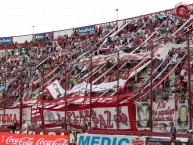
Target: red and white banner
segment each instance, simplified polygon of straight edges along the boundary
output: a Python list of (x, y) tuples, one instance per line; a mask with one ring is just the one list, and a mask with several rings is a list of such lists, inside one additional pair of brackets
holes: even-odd
[(50, 92), (50, 93), (54, 99), (56, 99), (64, 96), (65, 92), (65, 91), (61, 86), (58, 80), (56, 80), (54, 81), (45, 88)]
[(68, 136), (64, 136), (50, 135), (34, 135), (24, 134), (26, 135), (20, 134), (1, 134), (0, 137), (0, 144), (3, 145), (68, 145)]
[[(119, 109), (119, 113), (117, 113), (117, 107), (108, 107), (92, 108), (90, 113), (90, 109), (81, 109), (81, 108), (74, 110), (70, 111), (69, 109), (67, 112), (67, 124), (71, 126), (80, 126), (84, 124), (86, 121), (86, 123), (90, 122), (90, 114), (91, 116), (91, 124), (92, 128), (99, 129), (117, 129), (117, 121), (119, 125), (119, 129), (125, 129), (127, 130), (131, 128), (130, 125), (129, 117), (128, 106), (120, 106)], [(50, 109), (44, 109), (44, 113), (45, 125), (53, 124), (57, 123), (60, 124), (65, 122), (65, 115), (64, 111), (58, 111)]]
[[(13, 108), (9, 109), (1, 109), (0, 112), (0, 126), (5, 125), (11, 125), (15, 122), (17, 122), (15, 121), (19, 122), (20, 116), (20, 108)], [(27, 124), (31, 125), (31, 107), (25, 107), (27, 108), (23, 108), (22, 113), (22, 119), (26, 121)]]
[(163, 123), (165, 123), (168, 127), (169, 125), (169, 123), (172, 122), (175, 124), (175, 99), (173, 99), (169, 100), (165, 101), (165, 100), (158, 102), (153, 102), (153, 131), (156, 132), (162, 132), (160, 128), (162, 127)]

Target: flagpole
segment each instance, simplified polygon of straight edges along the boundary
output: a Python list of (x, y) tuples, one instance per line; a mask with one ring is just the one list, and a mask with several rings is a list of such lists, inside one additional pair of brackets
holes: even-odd
[(42, 96), (42, 103), (41, 101), (42, 105), (42, 117), (41, 115), (42, 123), (42, 127), (44, 130), (44, 110), (43, 112), (44, 104), (44, 64), (43, 62), (43, 66), (42, 77), (42, 84), (43, 82), (42, 91), (43, 91), (42, 94), (43, 98)]
[(90, 125), (89, 123), (90, 127), (89, 125), (90, 129), (90, 131), (92, 126), (91, 123), (91, 119), (92, 105), (92, 55), (90, 58), (90, 99), (89, 97), (90, 101)]
[(191, 75), (190, 60), (190, 54), (189, 39), (189, 31), (187, 34), (187, 52), (188, 66), (188, 88), (189, 102), (189, 114), (190, 118), (189, 116), (190, 121), (189, 119), (190, 123), (190, 131), (192, 128), (192, 112), (191, 114), (192, 110), (191, 108), (192, 104), (192, 94), (191, 90), (192, 92), (191, 87)]
[[(117, 58), (117, 70), (118, 68), (117, 76), (117, 114), (119, 117), (119, 108), (120, 110), (119, 105), (119, 51), (118, 49)], [(116, 121), (117, 125), (117, 130), (119, 130), (119, 122), (117, 117), (117, 123)]]
[(20, 129), (20, 134), (22, 131), (22, 122), (23, 116), (22, 118), (22, 113), (23, 101), (22, 103), (23, 99), (22, 100), (23, 96), (23, 68), (21, 68), (20, 72), (21, 70), (20, 75), (20, 86), (21, 84), (20, 89), (20, 127), (19, 125)]
[(151, 117), (151, 126), (150, 124), (151, 128), (151, 133), (153, 130), (153, 114), (152, 116), (153, 112), (153, 96), (152, 92), (153, 88), (153, 75), (152, 77), (153, 73), (153, 43), (151, 40), (150, 44), (151, 56), (151, 64), (150, 79), (150, 97), (151, 97), (150, 101), (151, 107), (150, 111)]
[(65, 127), (64, 127), (66, 131), (67, 129), (67, 101), (66, 103), (67, 99), (67, 69), (66, 68), (67, 66), (65, 62), (65, 68), (64, 66), (65, 72)]

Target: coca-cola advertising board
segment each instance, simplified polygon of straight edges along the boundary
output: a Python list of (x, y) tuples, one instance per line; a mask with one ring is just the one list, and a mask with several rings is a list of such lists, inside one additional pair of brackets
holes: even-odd
[[(8, 109), (1, 109), (0, 112), (0, 126), (5, 125), (11, 125), (15, 122), (17, 122), (15, 121), (19, 122), (20, 116), (20, 109), (18, 108), (10, 108)], [(31, 125), (31, 107), (26, 107), (22, 109), (22, 120), (25, 120), (28, 125)]]
[(68, 143), (68, 136), (64, 136), (50, 135), (34, 135), (24, 134), (26, 135), (20, 134), (0, 134), (0, 139), (1, 137), (0, 144), (3, 145), (67, 145)]

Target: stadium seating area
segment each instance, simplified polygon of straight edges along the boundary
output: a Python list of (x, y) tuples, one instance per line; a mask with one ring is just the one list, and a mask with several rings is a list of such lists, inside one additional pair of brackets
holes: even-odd
[[(75, 29), (72, 35), (59, 35), (55, 38), (51, 35), (46, 36), (45, 41), (35, 41), (20, 43), (14, 42), (8, 45), (0, 45), (0, 65), (1, 69), (0, 74), (0, 107), (2, 108), (18, 106), (20, 102), (20, 96), (22, 96), (23, 104), (28, 105), (33, 107), (33, 121), (41, 120), (40, 112), (36, 109), (42, 105), (45, 108), (60, 108), (64, 107), (64, 97), (67, 104), (72, 106), (76, 104), (76, 99), (84, 98), (79, 104), (86, 104), (85, 98), (98, 98), (92, 102), (97, 102), (99, 98), (109, 98), (114, 96), (119, 96), (119, 105), (133, 101), (146, 102), (150, 102), (152, 97), (154, 102), (159, 102), (172, 99), (181, 100), (187, 99), (189, 92), (188, 88), (189, 80), (192, 88), (193, 46), (193, 21), (191, 16), (193, 12), (191, 11), (186, 19), (180, 19), (174, 14), (172, 10), (168, 10), (124, 20), (121, 25), (115, 22), (96, 25), (93, 30), (86, 33), (81, 33)], [(64, 91), (63, 97), (54, 98), (49, 89), (50, 84), (57, 79)], [(188, 32), (190, 32), (190, 70), (189, 71), (188, 61), (186, 37)], [(192, 79), (188, 80), (188, 70)], [(114, 101), (116, 103), (117, 97)]]

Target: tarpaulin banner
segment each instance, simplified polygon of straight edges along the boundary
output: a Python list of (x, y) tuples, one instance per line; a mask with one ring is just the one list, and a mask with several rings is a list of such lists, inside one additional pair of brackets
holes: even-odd
[(94, 31), (94, 25), (90, 25), (92, 26), (87, 26), (83, 27), (75, 28), (75, 31), (77, 31), (82, 34), (83, 33), (88, 33)]
[(24, 134), (26, 135), (22, 134), (0, 134), (0, 139), (1, 137), (0, 144), (3, 145), (68, 145), (68, 136), (64, 136), (50, 135), (32, 135)]
[[(20, 116), (20, 108), (12, 108), (10, 109), (1, 109), (0, 112), (0, 123), (1, 127), (3, 125), (11, 125), (15, 122), (19, 122)], [(26, 121), (27, 124), (31, 125), (31, 107), (26, 107), (22, 109), (22, 119)]]
[(53, 36), (53, 32), (46, 32), (48, 33), (43, 33), (35, 34), (34, 36), (34, 40), (37, 41), (42, 41), (46, 40), (46, 36), (47, 37)]
[(150, 140), (146, 140), (146, 145), (192, 145), (192, 143), (190, 142), (175, 142), (165, 141), (161, 141), (157, 140), (159, 141), (154, 140), (152, 141)]
[(139, 130), (143, 130), (146, 129), (150, 130), (150, 125), (151, 127), (150, 120), (150, 102), (135, 102), (136, 110), (136, 125)]
[(177, 102), (178, 109), (176, 115), (177, 113), (176, 121), (177, 119), (176, 124), (177, 132), (182, 133), (187, 133), (189, 129), (189, 115), (188, 100), (185, 98), (187, 97), (182, 97), (178, 99), (178, 104)]
[[(90, 120), (90, 115), (91, 117), (91, 124), (92, 128), (101, 129), (117, 129), (117, 121), (119, 124), (119, 129), (125, 129), (127, 130), (131, 128), (130, 126), (129, 115), (128, 106), (120, 106), (119, 109), (119, 113), (117, 113), (117, 107), (106, 107), (94, 108), (94, 106), (91, 110), (89, 109), (84, 109), (78, 108), (75, 110), (68, 110), (66, 115), (67, 117), (67, 124), (71, 126), (80, 126), (85, 123), (88, 123)], [(65, 113), (64, 111), (60, 111), (49, 109), (43, 109), (44, 115), (44, 119), (45, 125), (57, 123), (60, 124), (65, 122)]]
[(145, 137), (130, 136), (116, 135), (106, 135), (90, 134), (78, 134), (77, 139), (77, 145), (145, 145)]
[(7, 45), (12, 43), (12, 37), (2, 37), (4, 38), (0, 38), (0, 44)]
[(157, 102), (153, 102), (153, 111), (152, 109), (153, 115), (153, 131), (156, 132), (161, 132), (163, 131), (159, 128), (161, 128), (164, 122), (168, 127), (169, 125), (169, 123), (172, 122), (175, 124), (175, 99), (173, 99), (169, 100), (165, 101), (165, 100)]

